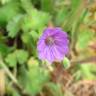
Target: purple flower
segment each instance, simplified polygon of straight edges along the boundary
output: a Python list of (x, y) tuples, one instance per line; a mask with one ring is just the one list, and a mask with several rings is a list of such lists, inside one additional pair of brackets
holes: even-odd
[(45, 29), (43, 34), (40, 38), (38, 42), (37, 49), (39, 54), (39, 58), (42, 60), (47, 60), (51, 62), (55, 61), (59, 61), (63, 60), (64, 56), (67, 54), (69, 50), (68, 46), (69, 42), (68, 37), (66, 32), (62, 31), (62, 29), (57, 27), (55, 28), (47, 28)]

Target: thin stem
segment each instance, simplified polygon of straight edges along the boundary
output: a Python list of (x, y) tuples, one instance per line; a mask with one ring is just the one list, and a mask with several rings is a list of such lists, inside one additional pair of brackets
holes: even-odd
[(0, 65), (2, 66), (6, 73), (14, 83), (18, 84), (18, 82), (15, 77), (14, 77), (10, 71), (7, 67), (5, 63), (3, 61), (1, 57), (0, 58)]
[(23, 89), (22, 88), (19, 84), (17, 80), (10, 71), (7, 67), (5, 63), (3, 61), (0, 55), (0, 64), (3, 68), (6, 73), (10, 78), (13, 82), (13, 83), (14, 88), (19, 92), (17, 93), (21, 94), (21, 96), (32, 96), (28, 93)]
[(81, 60), (71, 61), (71, 64), (75, 65), (73, 64), (79, 64), (88, 63), (92, 62), (92, 63), (96, 62), (96, 56), (92, 56), (85, 58)]
[(71, 67), (67, 70), (73, 69), (72, 68), (78, 64), (82, 64), (91, 63), (95, 63), (96, 61), (96, 56), (92, 56), (79, 60), (71, 61), (71, 65), (73, 66), (69, 66)]

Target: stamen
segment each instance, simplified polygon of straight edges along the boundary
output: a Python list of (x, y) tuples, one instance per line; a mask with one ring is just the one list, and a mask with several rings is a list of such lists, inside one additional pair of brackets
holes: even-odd
[(48, 45), (52, 45), (54, 43), (54, 39), (51, 37), (47, 37), (45, 41), (46, 44)]

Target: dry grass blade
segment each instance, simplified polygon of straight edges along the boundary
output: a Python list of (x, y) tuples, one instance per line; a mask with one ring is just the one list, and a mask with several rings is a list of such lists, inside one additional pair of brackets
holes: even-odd
[(4, 96), (5, 92), (5, 73), (3, 69), (0, 69), (0, 96)]
[(73, 94), (75, 96), (96, 96), (96, 81), (88, 80), (82, 80), (74, 83), (70, 86), (69, 87), (68, 89), (67, 87), (67, 92), (69, 92)]

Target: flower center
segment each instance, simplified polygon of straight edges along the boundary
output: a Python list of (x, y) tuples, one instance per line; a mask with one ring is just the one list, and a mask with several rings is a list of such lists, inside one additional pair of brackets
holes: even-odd
[(52, 37), (48, 37), (45, 39), (45, 43), (48, 45), (53, 45), (54, 43), (54, 39)]

